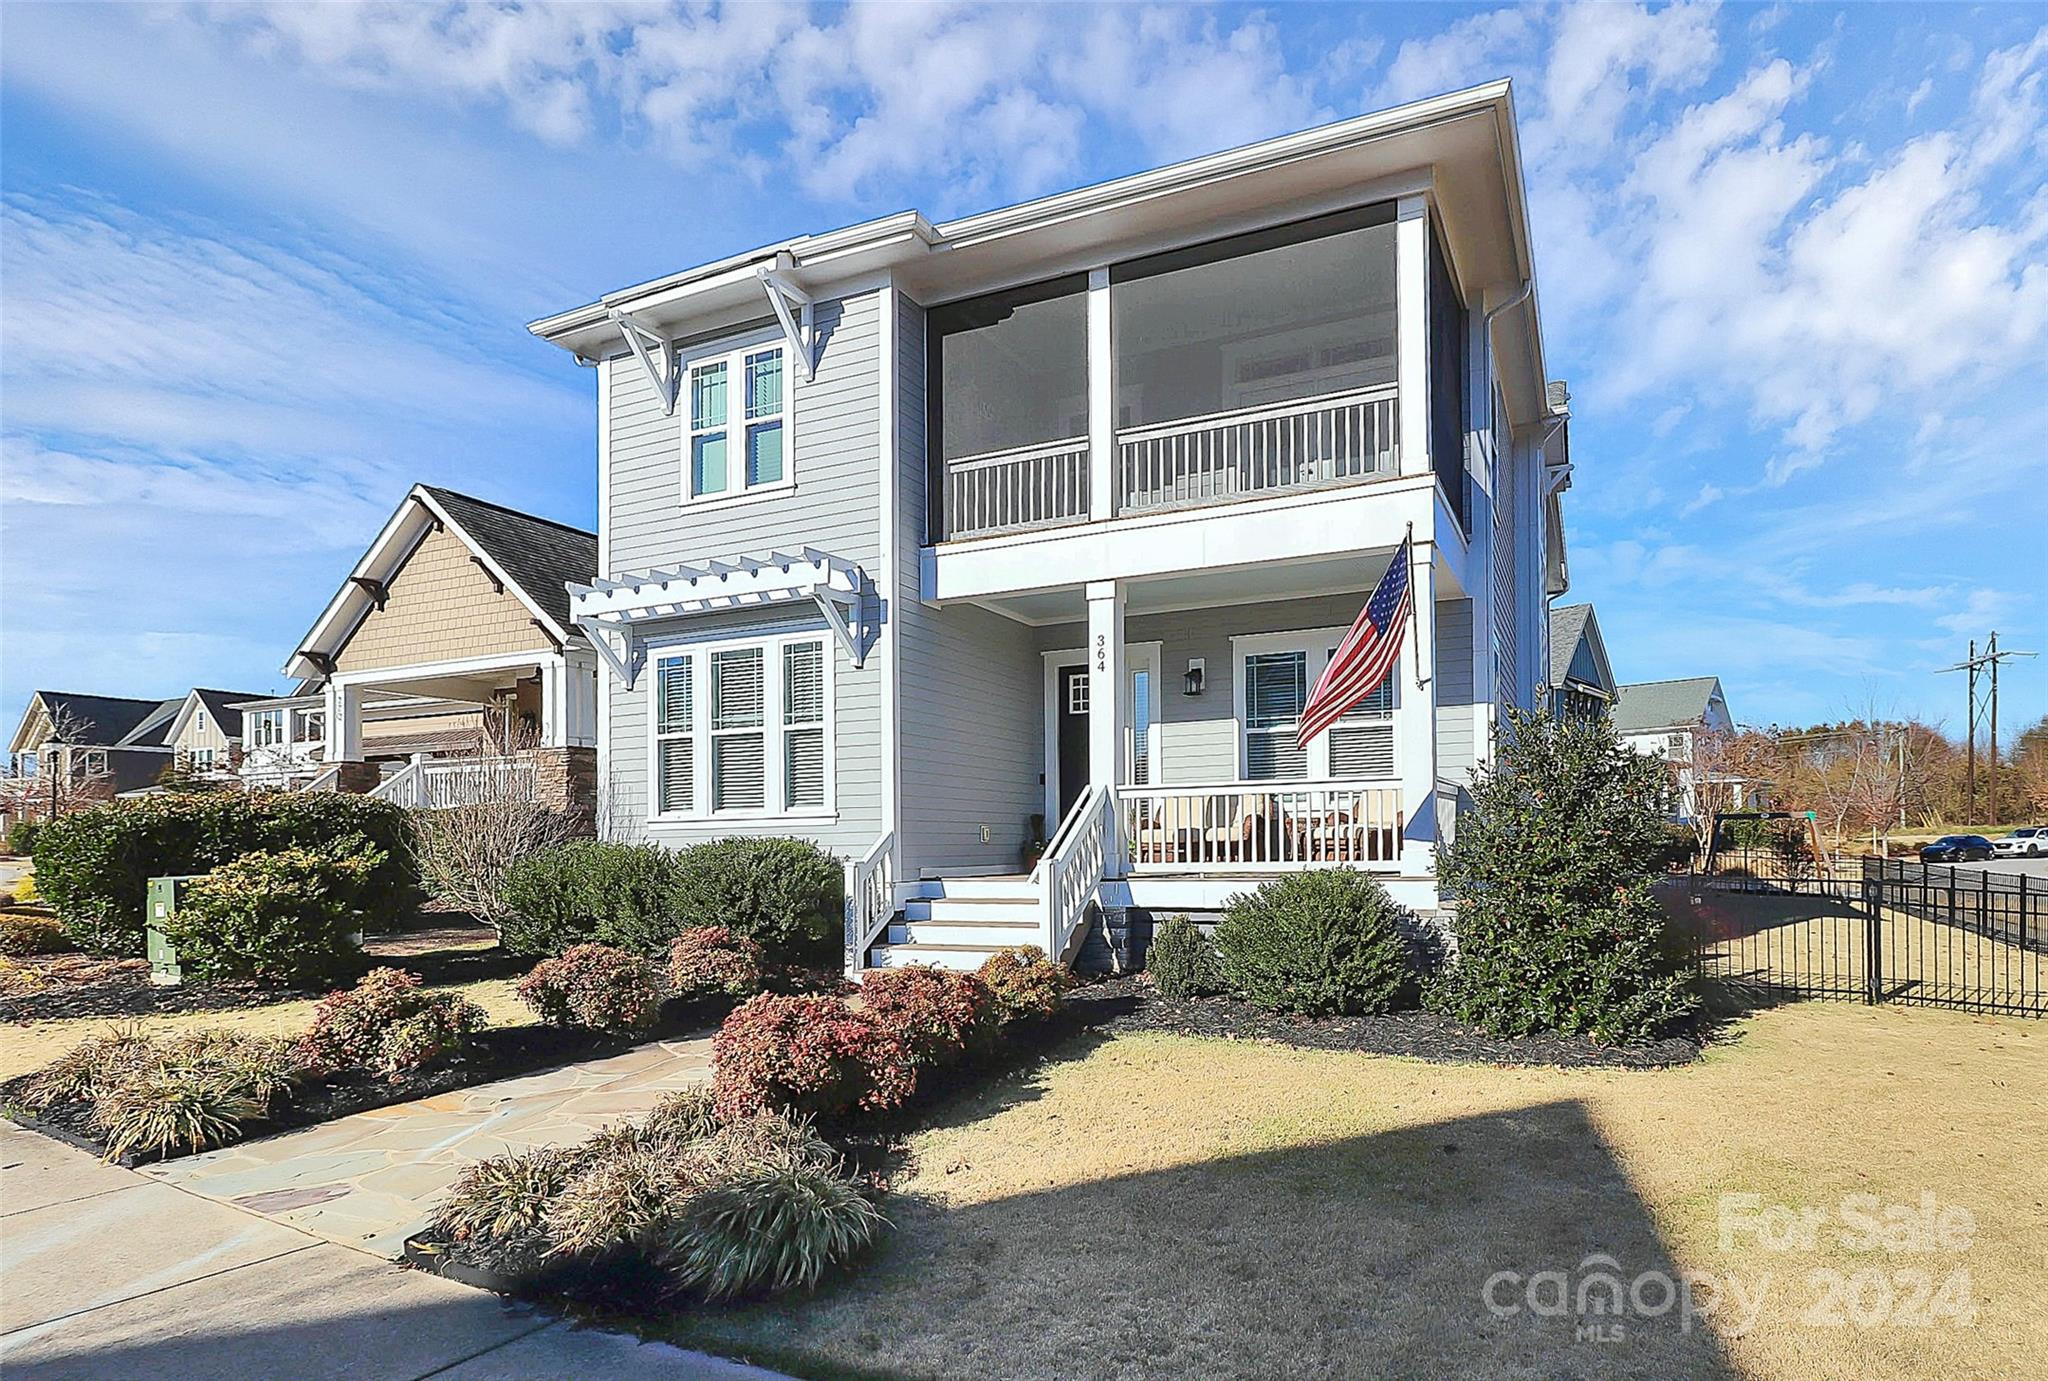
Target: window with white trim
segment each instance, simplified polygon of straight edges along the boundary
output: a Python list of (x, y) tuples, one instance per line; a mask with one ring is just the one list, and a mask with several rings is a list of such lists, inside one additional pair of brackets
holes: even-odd
[(788, 376), (783, 345), (768, 344), (695, 360), (688, 367), (685, 385), (685, 495), (687, 501), (712, 500), (785, 487), (790, 483), (788, 409)]
[(1393, 722), (1395, 674), (1390, 673), (1385, 681), (1303, 749), (1296, 745), (1301, 713), (1342, 637), (1343, 629), (1310, 633), (1273, 635), (1237, 639), (1241, 774), (1246, 781), (1369, 779), (1391, 777), (1395, 771)]
[(280, 708), (248, 712), (245, 716), (245, 730), (248, 744), (252, 747), (267, 747), (278, 746), (285, 742), (285, 711)]
[(826, 814), (832, 810), (831, 646), (822, 632), (686, 648), (655, 655), (652, 683), (652, 775), (657, 818), (758, 817)]

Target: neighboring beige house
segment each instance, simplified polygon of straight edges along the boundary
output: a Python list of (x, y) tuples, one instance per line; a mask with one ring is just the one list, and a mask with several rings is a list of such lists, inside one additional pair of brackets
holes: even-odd
[(587, 810), (595, 809), (596, 657), (569, 618), (567, 584), (596, 578), (596, 535), (441, 488), (418, 485), (411, 490), (295, 650), (284, 670), (303, 679), (298, 695), (242, 703), (247, 732), (245, 780), (281, 773), (311, 788), (371, 792), (408, 805), (451, 805), (486, 777), (491, 764), (536, 763), (544, 797)]
[(233, 777), (237, 772), (243, 749), (243, 715), (238, 706), (265, 693), (196, 688), (186, 695), (171, 723), (167, 738), (176, 766), (203, 776)]

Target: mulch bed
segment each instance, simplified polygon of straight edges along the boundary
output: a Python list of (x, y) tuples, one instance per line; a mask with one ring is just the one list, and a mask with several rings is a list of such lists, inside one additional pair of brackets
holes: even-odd
[(1420, 1009), (1369, 1017), (1304, 1018), (1264, 1013), (1242, 1001), (1222, 996), (1174, 1001), (1162, 998), (1135, 976), (1119, 976), (1095, 983), (1069, 994), (1069, 1006), (1092, 1014), (1087, 1023), (1103, 1033), (1152, 1032), (1246, 1040), (1266, 1040), (1307, 1049), (1342, 1050), (1412, 1057), (1436, 1063), (1657, 1069), (1697, 1060), (1704, 1046), (1705, 1026), (1696, 1024), (1673, 1032), (1655, 1042), (1633, 1046), (1604, 1045), (1587, 1038), (1551, 1034), (1499, 1038)]
[[(82, 1018), (125, 1019), (184, 1013), (233, 1011), (322, 996), (333, 986), (298, 990), (239, 983), (186, 983), (172, 988), (152, 984), (145, 959), (110, 959), (72, 953), (25, 957), (12, 961), (41, 982), (36, 988), (0, 997), (0, 1022), (24, 1022)], [(473, 922), (436, 916), (436, 924), (372, 935), (364, 946), (364, 969), (388, 963), (417, 973), (428, 987), (523, 975), (535, 962), (497, 949), (494, 932)]]
[[(631, 1040), (576, 1028), (533, 1026), (486, 1028), (460, 1056), (393, 1081), (368, 1071), (350, 1070), (300, 1085), (279, 1097), (269, 1117), (243, 1124), (230, 1144), (307, 1127), (356, 1113), (449, 1092), (508, 1077), (542, 1072), (567, 1064), (619, 1054), (649, 1040), (670, 1040), (708, 1032), (724, 1014), (716, 1006), (674, 1004), (654, 1030)], [(104, 1157), (106, 1145), (90, 1122), (89, 1102), (58, 1103), (31, 1115), (21, 1105), (22, 1094), (33, 1073), (0, 1083), (0, 1109), (17, 1124)], [(150, 1152), (121, 1157), (118, 1163), (128, 1167), (174, 1157)]]

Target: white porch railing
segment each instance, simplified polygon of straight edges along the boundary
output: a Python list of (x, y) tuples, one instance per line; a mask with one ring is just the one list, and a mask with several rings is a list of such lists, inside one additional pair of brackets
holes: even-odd
[(1116, 506), (1119, 513), (1228, 501), (1256, 494), (1302, 488), (1396, 472), (1398, 420), (1396, 388), (1386, 385), (1279, 404), (1232, 411), (1123, 430), (1117, 436)]
[(845, 862), (845, 972), (856, 977), (866, 966), (867, 954), (895, 913), (894, 833), (884, 833), (862, 857)]
[(1280, 871), (1309, 866), (1347, 865), (1388, 870), (1399, 865), (1402, 833), (1401, 794), (1398, 784), (1329, 782), (1325, 783), (1236, 783), (1119, 788), (1117, 794), (1122, 836), (1129, 870), (1137, 874), (1200, 871)]
[(1089, 441), (1082, 437), (947, 461), (944, 471), (944, 506), (945, 538), (954, 539), (1077, 521), (1087, 518), (1090, 508)]
[(1103, 880), (1110, 853), (1110, 841), (1115, 825), (1110, 799), (1099, 785), (1090, 784), (1066, 816), (1030, 878), (1043, 907), (1047, 955), (1060, 963), (1070, 963), (1085, 933), (1083, 924)]
[(338, 765), (330, 765), (295, 790), (306, 792), (332, 792), (337, 790), (340, 769)]
[(536, 762), (528, 755), (435, 759), (415, 758), (401, 770), (384, 779), (367, 794), (413, 809), (440, 809), (503, 797), (514, 792), (532, 793), (536, 787)]

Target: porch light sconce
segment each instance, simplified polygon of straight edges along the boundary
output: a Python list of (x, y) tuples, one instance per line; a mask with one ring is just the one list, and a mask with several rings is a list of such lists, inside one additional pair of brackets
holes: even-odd
[(1205, 683), (1205, 660), (1201, 658), (1192, 658), (1188, 661), (1184, 679), (1183, 694), (1189, 697), (1199, 696), (1203, 692)]

